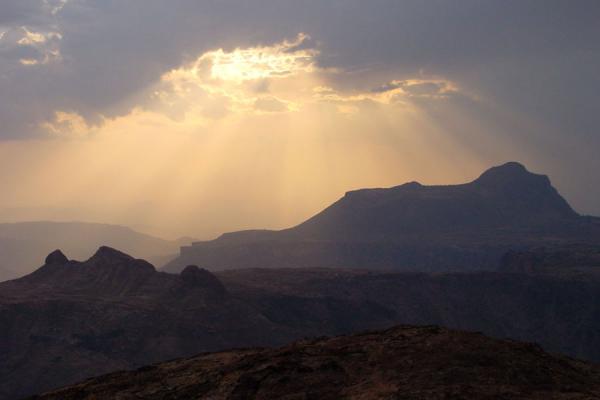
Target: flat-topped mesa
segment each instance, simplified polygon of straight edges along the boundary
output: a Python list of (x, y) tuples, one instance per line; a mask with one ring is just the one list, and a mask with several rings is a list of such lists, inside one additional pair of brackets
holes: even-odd
[(600, 219), (580, 217), (552, 185), (548, 176), (529, 172), (521, 163), (509, 162), (489, 169), (471, 182), (452, 185), (423, 185), (417, 182), (409, 182), (395, 187), (352, 190), (317, 214), (296, 226), (278, 231), (251, 230), (224, 234), (217, 240), (194, 244), (182, 250), (181, 256), (168, 264), (164, 270), (175, 272), (190, 264), (203, 264), (215, 269), (232, 269), (252, 267), (344, 267), (408, 269), (413, 270), (476, 269), (496, 269), (502, 255), (508, 250), (533, 245), (538, 246), (550, 241), (576, 241), (588, 237), (600, 242)]

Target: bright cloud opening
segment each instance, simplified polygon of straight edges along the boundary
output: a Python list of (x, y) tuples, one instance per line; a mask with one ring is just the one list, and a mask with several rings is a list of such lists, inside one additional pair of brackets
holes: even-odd
[[(362, 89), (336, 84), (344, 70), (325, 70), (318, 65), (319, 50), (310, 46), (308, 35), (300, 34), (296, 38), (269, 45), (203, 52), (192, 62), (166, 72), (140, 96), (129, 112), (113, 118), (103, 117), (101, 123), (90, 124), (77, 110), (60, 110), (40, 127), (51, 137), (67, 140), (42, 142), (40, 149), (56, 167), (51, 171), (28, 172), (27, 181), (4, 202), (23, 204), (34, 195), (27, 190), (68, 175), (67, 190), (45, 193), (43, 206), (55, 208), (65, 204), (85, 215), (97, 215), (97, 220), (113, 220), (164, 235), (190, 234), (209, 238), (224, 231), (260, 226), (282, 229), (308, 217), (349, 189), (370, 186), (389, 186), (408, 179), (428, 176), (430, 181), (452, 181), (454, 177), (443, 175), (443, 171), (457, 171), (456, 159), (462, 160), (464, 170), (479, 170), (489, 162), (469, 154), (471, 142), (459, 138), (469, 121), (455, 118), (465, 113), (452, 110), (452, 97), (465, 92), (449, 79), (424, 75), (388, 80), (372, 89)], [(457, 131), (455, 140), (438, 116), (443, 114)], [(494, 143), (489, 151), (496, 152), (506, 148), (507, 143)], [(418, 155), (426, 153), (437, 160), (435, 167)], [(433, 104), (437, 115), (431, 116), (425, 107)]]

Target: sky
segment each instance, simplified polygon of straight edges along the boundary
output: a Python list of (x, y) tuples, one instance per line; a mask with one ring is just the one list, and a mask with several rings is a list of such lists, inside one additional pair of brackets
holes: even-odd
[(459, 0), (235, 0), (0, 0), (0, 220), (9, 222), (30, 220), (89, 221), (121, 224), (164, 237), (193, 236), (204, 240), (228, 231), (251, 228), (283, 228), (297, 224), (351, 190), (366, 187), (388, 187), (415, 180), (425, 184), (451, 184), (472, 181), (486, 168), (512, 160), (522, 162), (532, 171), (547, 174), (578, 213), (600, 215), (600, 22), (600, 2), (593, 0)]

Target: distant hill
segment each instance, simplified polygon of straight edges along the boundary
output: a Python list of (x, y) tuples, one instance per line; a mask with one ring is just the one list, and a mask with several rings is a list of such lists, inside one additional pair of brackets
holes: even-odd
[(425, 325), (435, 324), (458, 329), (475, 330), (496, 337), (538, 342), (545, 350), (598, 362), (600, 355), (600, 276), (563, 272), (556, 274), (482, 272), (472, 273), (435, 273), (380, 272), (351, 269), (299, 268), (230, 270), (214, 273), (189, 265), (178, 275), (158, 272), (148, 263), (107, 247), (102, 247), (86, 262), (70, 261), (59, 251), (52, 252), (40, 269), (20, 279), (0, 283), (0, 400), (11, 399), (48, 390), (97, 375), (204, 352), (252, 346), (277, 346), (305, 337), (346, 334), (368, 329), (379, 329), (398, 324)]
[(429, 271), (477, 269), (494, 269), (499, 266), (501, 256), (507, 251), (523, 249), (533, 246), (571, 242), (600, 243), (600, 218), (579, 216), (552, 186), (547, 176), (530, 173), (519, 163), (511, 162), (488, 170), (471, 183), (446, 186), (426, 186), (413, 182), (387, 189), (366, 189), (349, 192), (342, 198), (315, 216), (295, 227), (279, 231), (258, 230), (227, 233), (215, 240), (182, 247), (180, 256), (165, 267), (166, 271), (178, 271), (187, 264), (198, 264), (214, 270), (253, 267), (337, 267), (382, 268)]
[(76, 259), (84, 259), (101, 245), (106, 245), (120, 249), (137, 257), (148, 259), (151, 263), (156, 261), (159, 267), (177, 255), (180, 245), (192, 242), (184, 240), (168, 241), (137, 232), (124, 226), (91, 223), (71, 222), (24, 222), (22, 223), (6, 223), (0, 224), (0, 281), (17, 278), (31, 272), (41, 265), (46, 255), (57, 247), (62, 249)]
[(147, 366), (134, 371), (115, 373), (99, 377), (62, 389), (32, 398), (42, 400), (92, 400), (104, 398), (163, 400), (168, 399), (255, 399), (260, 400), (283, 399), (314, 399), (325, 400), (358, 399), (370, 400), (381, 399), (588, 399), (600, 397), (600, 366), (545, 353), (537, 345), (489, 338), (477, 333), (454, 331), (436, 327), (418, 327), (402, 326), (386, 330), (325, 339), (305, 340), (277, 349), (248, 349), (209, 354)]

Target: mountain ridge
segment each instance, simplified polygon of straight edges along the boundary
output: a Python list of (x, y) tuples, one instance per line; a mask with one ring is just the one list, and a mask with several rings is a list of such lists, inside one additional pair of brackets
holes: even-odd
[(85, 258), (100, 246), (105, 245), (121, 248), (126, 252), (162, 265), (175, 256), (180, 246), (186, 243), (191, 243), (192, 239), (186, 238), (174, 241), (165, 240), (138, 232), (128, 227), (119, 225), (78, 222), (38, 222), (0, 223), (0, 270), (6, 270), (5, 274), (0, 271), (0, 281), (17, 278), (31, 272), (48, 253), (57, 248), (61, 248), (75, 259)]
[(190, 246), (183, 246), (178, 257), (164, 267), (166, 271), (178, 272), (185, 264), (194, 263), (214, 270), (249, 267), (336, 267), (385, 268), (405, 270), (494, 269), (499, 266), (501, 255), (508, 251), (552, 242), (594, 240), (600, 243), (600, 219), (580, 216), (556, 190), (547, 176), (529, 172), (522, 164), (510, 162), (490, 169), (471, 182), (455, 185), (437, 185), (427, 186), (412, 182), (388, 188), (361, 189), (347, 192), (344, 196), (311, 218), (293, 227), (277, 231), (253, 230), (225, 233), (213, 241), (195, 242)]
[[(19, 279), (0, 283), (0, 399), (11, 399), (69, 384), (93, 376), (203, 352), (243, 347), (276, 346), (304, 337), (345, 334), (367, 329), (385, 328), (399, 323), (417, 325), (442, 325), (454, 328), (481, 331), (494, 337), (534, 341), (547, 350), (595, 361), (600, 360), (599, 318), (600, 312), (600, 275), (583, 275), (573, 267), (558, 273), (517, 273), (520, 262), (508, 272), (446, 273), (431, 274), (351, 269), (304, 268), (231, 270), (213, 273), (196, 266), (188, 266), (178, 275), (157, 271), (148, 263), (109, 248), (101, 248), (84, 262), (70, 260), (61, 252), (55, 251), (48, 255), (46, 264), (31, 274)], [(596, 260), (596, 249), (582, 258), (583, 247), (569, 260)]]

